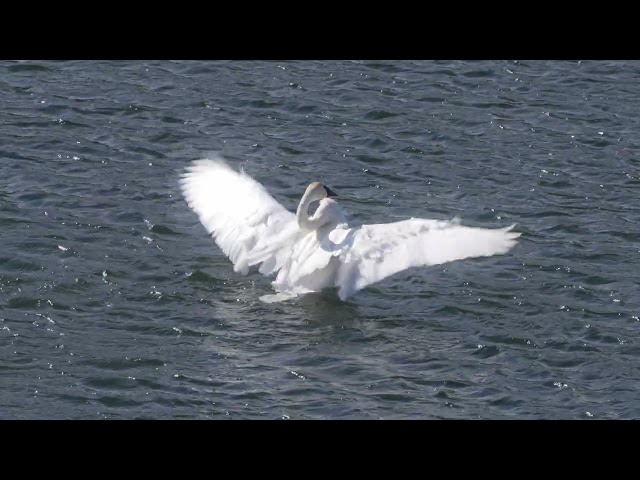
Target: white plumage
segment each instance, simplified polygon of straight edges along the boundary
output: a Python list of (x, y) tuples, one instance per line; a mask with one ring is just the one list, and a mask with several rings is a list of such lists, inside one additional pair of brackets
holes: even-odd
[[(278, 273), (272, 284), (278, 294), (261, 297), (264, 301), (275, 301), (330, 287), (337, 287), (339, 297), (344, 300), (360, 289), (410, 267), (434, 265), (466, 258), (504, 254), (514, 246), (520, 234), (510, 231), (513, 227), (490, 229), (462, 226), (456, 221), (442, 221), (411, 218), (400, 222), (349, 227), (342, 209), (331, 197), (336, 194), (316, 181), (308, 187), (294, 215), (269, 195), (265, 188), (242, 171), (238, 172), (229, 167), (222, 158), (196, 160), (181, 177), (181, 187), (186, 200), (217, 244), (233, 263), (235, 271), (246, 274), (251, 266), (259, 265), (259, 271), (266, 275)], [(315, 214), (309, 218), (308, 208), (315, 200), (320, 202)]]

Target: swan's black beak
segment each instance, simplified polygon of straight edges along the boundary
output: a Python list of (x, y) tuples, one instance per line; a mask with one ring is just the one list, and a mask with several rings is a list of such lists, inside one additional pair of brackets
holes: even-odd
[(325, 185), (324, 188), (327, 194), (327, 197), (334, 197), (339, 196)]

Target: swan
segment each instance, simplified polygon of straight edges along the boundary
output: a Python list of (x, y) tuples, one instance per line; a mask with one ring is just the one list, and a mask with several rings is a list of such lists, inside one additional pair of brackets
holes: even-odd
[[(515, 245), (520, 233), (512, 232), (514, 225), (498, 229), (476, 228), (461, 225), (457, 219), (450, 221), (413, 218), (392, 223), (366, 225), (350, 227), (343, 211), (335, 200), (336, 194), (328, 187), (319, 182), (312, 182), (304, 193), (294, 215), (273, 198), (265, 188), (242, 170), (236, 171), (221, 157), (193, 161), (180, 176), (180, 185), (184, 198), (218, 246), (231, 261), (235, 272), (247, 275), (251, 266), (259, 266), (258, 271), (265, 275), (277, 274), (272, 285), (277, 294), (259, 297), (264, 302), (282, 301), (305, 293), (320, 291), (325, 288), (336, 287), (339, 298), (344, 301), (359, 290), (410, 267), (436, 265), (461, 259), (505, 254)], [(314, 214), (309, 217), (309, 206), (318, 200), (319, 204)]]

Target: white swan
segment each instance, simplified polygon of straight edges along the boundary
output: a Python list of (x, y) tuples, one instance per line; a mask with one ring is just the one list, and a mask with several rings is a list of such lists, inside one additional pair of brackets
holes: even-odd
[[(268, 275), (278, 272), (273, 287), (278, 294), (260, 297), (265, 301), (277, 301), (329, 287), (337, 287), (340, 299), (344, 300), (360, 289), (410, 267), (434, 265), (460, 259), (504, 254), (514, 246), (520, 234), (510, 231), (514, 225), (499, 230), (461, 226), (457, 221), (442, 221), (413, 218), (393, 223), (349, 227), (341, 207), (331, 197), (336, 196), (330, 189), (318, 182), (311, 183), (306, 190), (294, 215), (269, 195), (265, 188), (242, 171), (238, 172), (229, 167), (222, 158), (195, 160), (182, 176), (180, 182), (184, 197), (217, 244), (233, 263), (235, 271), (247, 274), (251, 266), (258, 265), (260, 273)], [(313, 201), (320, 202), (315, 214), (309, 217), (308, 208)]]

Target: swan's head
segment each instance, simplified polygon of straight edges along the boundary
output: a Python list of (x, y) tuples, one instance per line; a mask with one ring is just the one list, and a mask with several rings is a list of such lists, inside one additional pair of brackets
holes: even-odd
[(311, 201), (318, 201), (328, 197), (334, 197), (338, 195), (326, 186), (319, 182), (312, 182), (307, 188), (305, 192), (305, 196)]
[[(323, 202), (324, 199), (337, 196), (331, 189), (319, 182), (313, 182), (307, 188), (304, 195), (300, 201), (296, 215), (299, 227), (304, 230), (316, 230), (329, 222), (333, 221), (337, 218), (335, 212), (336, 207), (339, 210), (337, 203), (330, 201)], [(309, 218), (309, 208), (312, 203), (317, 201), (321, 201), (314, 215)]]

